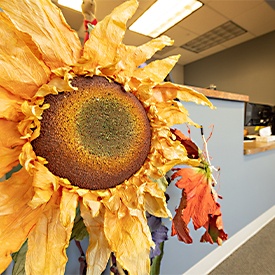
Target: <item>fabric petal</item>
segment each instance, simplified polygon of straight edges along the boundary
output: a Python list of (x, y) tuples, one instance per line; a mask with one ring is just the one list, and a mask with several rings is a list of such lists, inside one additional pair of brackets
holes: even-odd
[(118, 212), (112, 212), (106, 209), (104, 227), (105, 233), (112, 250), (123, 269), (127, 270), (130, 274), (135, 275), (139, 274), (140, 275), (149, 274), (150, 266), (150, 262), (149, 258), (150, 252), (150, 247), (153, 244), (145, 215), (143, 211), (135, 209), (134, 213), (130, 212), (128, 208), (124, 205), (122, 203)]
[(153, 86), (157, 83), (162, 82), (176, 64), (180, 56), (176, 55), (177, 56), (171, 56), (162, 60), (157, 60), (150, 63), (146, 66), (143, 68), (138, 69), (134, 72), (132, 77), (137, 79), (143, 84), (147, 83)]
[(169, 102), (157, 103), (156, 106), (159, 116), (161, 119), (166, 121), (168, 127), (169, 126), (170, 127), (176, 124), (180, 124), (187, 123), (191, 125), (199, 127), (199, 125), (195, 123), (189, 118), (189, 114), (187, 110), (180, 102), (174, 101), (167, 101)]
[(34, 195), (30, 203), (28, 204), (32, 207), (35, 208), (49, 201), (54, 191), (56, 191), (58, 186), (57, 179), (44, 165), (38, 162), (35, 162), (33, 172), (33, 185), (35, 194)]
[(19, 163), (19, 154), (21, 153), (22, 147), (25, 142), (24, 140), (20, 139), (20, 134), (17, 129), (18, 124), (17, 122), (9, 121), (4, 119), (0, 119), (0, 159), (0, 178), (3, 176)]
[[(62, 194), (62, 190), (57, 190), (47, 204), (34, 229), (30, 234), (28, 240), (28, 250), (26, 256), (26, 274), (37, 274), (50, 275), (54, 274), (59, 275), (63, 275), (65, 271), (65, 267), (68, 259), (66, 253), (66, 248), (68, 247), (73, 226), (73, 222), (69, 222), (65, 227), (61, 221), (61, 210), (60, 203)], [(64, 215), (68, 215), (68, 220), (71, 220), (71, 207), (67, 210), (66, 208), (62, 208), (62, 215), (64, 220)]]
[(99, 66), (104, 67), (113, 63), (117, 54), (117, 49), (123, 38), (126, 30), (126, 23), (128, 19), (132, 17), (136, 10), (138, 6), (138, 2), (135, 0), (131, 0), (125, 2), (113, 10), (113, 12), (96, 25), (95, 29), (90, 33), (90, 37), (88, 41), (84, 45), (83, 57), (89, 61), (89, 68), (94, 68)]
[(68, 188), (63, 188), (62, 190), (62, 194), (60, 206), (60, 219), (64, 227), (69, 227), (74, 221), (76, 214), (76, 210), (78, 203), (78, 198), (79, 198), (78, 194), (71, 190), (66, 189)]
[[(37, 53), (34, 48), (35, 48), (30, 35), (17, 30), (16, 28), (4, 12), (0, 12), (0, 36), (8, 39), (0, 39), (0, 66), (1, 70), (0, 79), (0, 86), (4, 88), (11, 93), (27, 99), (33, 96), (39, 87), (43, 84), (47, 82), (50, 74), (50, 70), (43, 62), (38, 59)], [(9, 5), (14, 1), (3, 1)], [(28, 16), (26, 17), (32, 20), (32, 16)], [(2, 8), (2, 1), (1, 6)]]
[(0, 182), (0, 216), (11, 214), (18, 211), (22, 207), (31, 199), (33, 195), (32, 182), (32, 178), (23, 167), (19, 172), (14, 173), (9, 179), (3, 182)]
[(165, 83), (160, 83), (153, 88), (152, 99), (147, 101), (150, 102), (164, 102), (164, 103), (170, 100), (173, 100), (177, 98), (183, 101), (189, 102), (193, 102), (197, 104), (205, 105), (213, 109), (214, 109), (214, 107), (212, 103), (202, 94), (189, 87), (169, 82), (163, 82)]
[(6, 90), (4, 88), (0, 87), (0, 118), (4, 118), (8, 120), (15, 121), (20, 121), (24, 116), (21, 111), (21, 105), (23, 101), (23, 100), (17, 97), (10, 93)]
[(102, 72), (108, 76), (112, 76), (114, 79), (120, 83), (124, 83), (124, 86), (131, 78), (134, 70), (135, 70), (142, 64), (149, 59), (159, 50), (160, 50), (166, 46), (169, 46), (173, 44), (173, 41), (168, 37), (163, 35), (155, 39), (153, 39), (146, 43), (138, 47), (121, 44), (118, 49), (116, 64), (112, 67), (102, 70)]
[(28, 236), (30, 231), (33, 229), (43, 209), (42, 206), (34, 210), (27, 205), (33, 194), (32, 187), (32, 179), (23, 167), (19, 172), (13, 174), (11, 178), (6, 181), (0, 183), (0, 239), (1, 248), (0, 251), (0, 273), (2, 273), (8, 266), (12, 260), (11, 253), (18, 251)]
[(104, 233), (104, 211), (102, 208), (99, 212), (89, 208), (93, 203), (84, 205), (82, 202), (80, 205), (81, 215), (83, 218), (83, 220), (89, 234), (89, 245), (86, 254), (87, 265), (88, 265), (87, 271), (87, 275), (100, 275), (105, 269), (109, 259), (111, 251), (110, 247)]
[(159, 188), (157, 183), (153, 182), (147, 182), (145, 187), (144, 188), (145, 195), (144, 197), (145, 203), (144, 201), (146, 211), (147, 211), (152, 215), (165, 218), (171, 217), (170, 211), (167, 209), (165, 193)]
[(42, 58), (47, 65), (52, 69), (75, 63), (80, 56), (81, 46), (79, 39), (75, 31), (72, 30), (66, 22), (61, 12), (51, 1), (37, 0), (22, 1), (14, 0), (1, 0), (1, 8), (6, 12), (18, 29), (30, 35), (42, 54)]

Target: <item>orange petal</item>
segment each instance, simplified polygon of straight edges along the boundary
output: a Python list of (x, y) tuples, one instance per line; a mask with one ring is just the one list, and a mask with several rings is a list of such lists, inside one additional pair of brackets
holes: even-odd
[(66, 227), (70, 226), (70, 224), (74, 222), (74, 219), (76, 214), (76, 210), (78, 202), (78, 198), (79, 198), (78, 194), (65, 188), (62, 189), (62, 194), (60, 206), (60, 210), (61, 210), (60, 214), (60, 218), (62, 223), (64, 227)]
[(188, 87), (181, 85), (168, 82), (163, 82), (165, 83), (160, 83), (153, 88), (153, 93), (151, 101), (156, 102), (166, 102), (169, 100), (173, 100), (177, 98), (183, 101), (190, 102), (194, 102), (194, 103), (208, 106), (213, 109), (214, 107), (210, 101), (202, 94)]
[(89, 235), (89, 245), (86, 254), (87, 263), (88, 265), (87, 274), (100, 275), (105, 269), (110, 256), (111, 250), (104, 233), (104, 212), (102, 209), (95, 217), (93, 211), (86, 206), (82, 202), (80, 205), (81, 215), (88, 231)]
[(166, 218), (170, 216), (171, 217), (170, 211), (167, 208), (166, 202), (166, 198), (164, 193), (159, 187), (157, 183), (149, 181), (148, 180), (144, 189), (145, 197), (144, 195), (145, 203), (145, 209), (151, 214), (158, 217), (162, 217)]
[(125, 2), (113, 10), (113, 12), (96, 25), (95, 29), (91, 32), (89, 40), (84, 45), (83, 57), (88, 60), (91, 60), (92, 64), (88, 63), (90, 68), (94, 68), (99, 66), (104, 67), (113, 63), (117, 54), (117, 50), (120, 43), (121, 43), (125, 33), (126, 27), (126, 23), (128, 19), (132, 17), (136, 10), (138, 6), (138, 2), (135, 0), (125, 1)]
[(151, 234), (148, 227), (144, 211), (137, 209), (129, 210), (125, 205), (121, 204), (119, 211), (112, 212), (106, 209), (104, 226), (104, 230), (107, 238), (112, 250), (115, 254), (117, 261), (121, 264), (122, 268), (127, 270), (129, 273), (134, 275), (139, 274), (150, 274), (150, 263), (149, 259), (150, 247), (152, 245)]
[(35, 194), (34, 195), (31, 202), (28, 204), (32, 207), (35, 208), (49, 201), (54, 191), (56, 191), (58, 186), (57, 182), (57, 178), (42, 164), (36, 161), (34, 164), (33, 175), (33, 185)]
[(162, 60), (157, 60), (150, 63), (146, 66), (137, 70), (133, 73), (133, 78), (135, 78), (139, 80), (143, 83), (147, 83), (151, 84), (149, 83), (153, 82), (155, 86), (156, 83), (162, 82), (176, 64), (180, 56), (178, 55), (176, 56), (171, 56)]
[[(67, 211), (66, 207), (61, 210), (60, 205), (61, 195), (61, 190), (57, 190), (47, 204), (34, 229), (30, 234), (28, 240), (28, 249), (26, 257), (26, 264), (25, 266), (27, 274), (37, 274), (50, 275), (54, 274), (59, 275), (64, 274), (67, 261), (66, 249), (69, 244), (73, 223), (73, 221), (66, 226), (64, 226), (60, 220), (61, 216), (61, 211), (67, 212), (62, 214), (64, 218), (64, 215), (71, 216), (71, 205)], [(71, 221), (71, 218), (67, 219)]]
[(1, 8), (7, 13), (19, 30), (29, 34), (41, 52), (43, 61), (52, 69), (75, 63), (80, 56), (81, 46), (79, 39), (75, 31), (74, 31), (69, 27), (60, 11), (51, 1), (35, 0), (24, 1), (10, 0), (1, 0)]
[(17, 129), (17, 127), (18, 123), (11, 121), (6, 120), (4, 119), (0, 119), (0, 130), (1, 128), (0, 135), (0, 178), (4, 175), (20, 162), (19, 161), (18, 159), (22, 149), (22, 147), (25, 142), (24, 140), (20, 139), (20, 135)]
[(0, 118), (3, 118), (14, 121), (20, 121), (24, 117), (21, 111), (21, 109), (22, 99), (18, 98), (4, 89), (5, 88), (0, 87)]
[[(160, 50), (166, 46), (173, 44), (173, 41), (168, 37), (163, 35), (155, 39), (153, 39), (146, 43), (142, 45), (137, 47), (133, 46), (127, 46), (122, 43), (118, 49), (118, 57), (117, 63), (115, 66), (113, 75), (115, 79), (123, 77), (124, 79), (120, 80), (123, 84), (127, 81), (127, 77), (131, 77), (133, 72), (138, 66), (142, 64), (149, 59), (159, 50)], [(102, 71), (105, 73), (105, 70)]]
[[(43, 62), (38, 59), (37, 50), (31, 39), (31, 36), (16, 29), (16, 28), (4, 12), (0, 12), (0, 35), (2, 38), (0, 42), (0, 65), (1, 69), (0, 80), (0, 85), (11, 93), (24, 98), (29, 98), (33, 96), (37, 90), (42, 84), (46, 83), (50, 74), (50, 70)], [(31, 18), (33, 17), (28, 15), (34, 13), (30, 13), (24, 18)], [(10, 5), (11, 1), (4, 1)], [(2, 8), (2, 1), (1, 6)]]
[(3, 182), (0, 182), (0, 215), (6, 215), (11, 214), (17, 211), (32, 199), (33, 194), (32, 183), (32, 178), (23, 167), (19, 172), (14, 173), (9, 179)]
[(19, 250), (22, 245), (27, 238), (29, 233), (35, 225), (42, 211), (41, 207), (34, 210), (27, 205), (33, 194), (32, 189), (32, 179), (23, 167), (19, 172), (13, 174), (9, 180), (0, 183), (0, 217), (1, 221), (0, 226), (0, 241), (1, 245), (0, 254), (0, 273), (4, 271), (10, 263), (12, 259), (10, 254)]

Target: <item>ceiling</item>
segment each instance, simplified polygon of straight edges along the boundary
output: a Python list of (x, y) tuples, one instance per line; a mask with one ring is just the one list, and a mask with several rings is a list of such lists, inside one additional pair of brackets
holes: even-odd
[[(171, 55), (180, 54), (181, 56), (178, 64), (184, 65), (195, 61), (244, 42), (275, 30), (275, 0), (202, 0), (204, 5), (198, 10), (164, 33), (174, 40), (174, 45), (171, 47), (167, 47), (153, 57), (161, 59)], [(199, 53), (195, 53), (180, 47), (182, 45), (229, 21), (232, 21), (247, 31), (247, 32), (227, 41), (203, 51)], [(84, 35), (83, 18), (81, 13), (68, 8), (60, 7), (69, 25), (76, 30), (82, 39)], [(117, 6), (124, 2), (123, 0), (96, 0), (96, 18), (100, 21), (107, 15)], [(127, 29), (123, 43), (137, 46), (147, 42), (152, 39), (151, 38), (135, 33)], [(132, 23), (149, 7), (156, 1), (154, 0), (139, 0), (139, 7), (133, 18), (128, 21), (128, 26)], [(56, 2), (56, 0), (51, 1)]]

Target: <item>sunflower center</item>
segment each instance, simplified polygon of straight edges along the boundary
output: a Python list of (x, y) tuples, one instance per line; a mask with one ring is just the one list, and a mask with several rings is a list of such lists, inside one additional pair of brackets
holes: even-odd
[(111, 94), (106, 94), (103, 98), (99, 97), (90, 99), (87, 103), (83, 104), (82, 108), (76, 118), (77, 131), (80, 135), (81, 142), (86, 149), (92, 154), (99, 156), (112, 156), (124, 154), (128, 144), (132, 142), (134, 133), (135, 124), (133, 120), (132, 115), (127, 108), (120, 103), (116, 98), (112, 98)]
[(60, 177), (66, 178), (74, 185), (88, 189), (104, 189), (116, 186), (130, 177), (141, 168), (149, 152), (151, 136), (150, 125), (144, 108), (133, 94), (125, 92), (121, 85), (109, 81), (103, 77), (95, 76), (91, 77), (76, 77), (71, 83), (79, 90), (55, 95), (49, 95), (45, 97), (45, 103), (50, 103), (50, 108), (44, 111), (41, 123), (41, 132), (39, 137), (32, 142), (36, 154), (47, 159), (49, 171)]

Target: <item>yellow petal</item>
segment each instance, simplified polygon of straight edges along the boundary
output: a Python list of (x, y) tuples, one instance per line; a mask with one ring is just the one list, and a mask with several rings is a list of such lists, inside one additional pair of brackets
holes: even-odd
[[(66, 226), (63, 225), (60, 219), (61, 215), (60, 201), (61, 197), (61, 189), (54, 193), (54, 194), (49, 202), (48, 202), (35, 227), (30, 234), (28, 240), (28, 249), (26, 257), (26, 274), (60, 275), (65, 273), (65, 267), (68, 259), (66, 253), (66, 249), (69, 244), (73, 223), (73, 221)], [(71, 209), (64, 208), (61, 210), (68, 213), (61, 214), (71, 216)]]
[(164, 192), (159, 188), (157, 183), (148, 180), (144, 188), (145, 195), (144, 196), (145, 203), (144, 201), (146, 211), (147, 211), (154, 216), (167, 218), (167, 217), (171, 216), (170, 212), (167, 208), (166, 202), (166, 198)]
[(23, 101), (23, 100), (17, 97), (10, 93), (6, 90), (4, 88), (0, 87), (0, 118), (3, 118), (14, 121), (20, 121), (24, 117), (21, 111), (21, 105)]
[(0, 79), (0, 85), (11, 93), (24, 98), (28, 98), (32, 97), (40, 85), (47, 82), (50, 72), (49, 68), (41, 61), (37, 58), (36, 54), (30, 44), (35, 47), (31, 39), (30, 35), (17, 30), (10, 20), (4, 12), (0, 12), (0, 35), (2, 38), (0, 41), (0, 66), (1, 70)]
[(149, 254), (150, 252), (150, 247), (152, 243), (151, 236), (145, 215), (143, 211), (136, 209), (132, 214), (125, 205), (121, 204), (120, 212), (125, 214), (119, 216), (117, 212), (112, 212), (106, 209), (104, 227), (105, 233), (112, 250), (115, 253), (118, 263), (132, 275), (141, 274), (139, 275), (149, 274), (150, 266)]
[(17, 122), (9, 121), (4, 119), (0, 119), (0, 130), (1, 128), (0, 135), (0, 178), (4, 175), (19, 163), (18, 159), (22, 149), (22, 147), (25, 142), (24, 140), (20, 139), (20, 134), (17, 129), (18, 124)]
[(101, 202), (99, 200), (97, 195), (96, 195), (92, 192), (87, 192), (87, 193), (82, 195), (82, 202), (84, 206), (88, 209), (89, 209), (90, 213), (89, 215), (92, 215), (94, 217), (98, 215), (101, 206)]
[(172, 100), (176, 98), (177, 98), (183, 101), (190, 102), (194, 102), (194, 103), (208, 106), (213, 109), (214, 107), (212, 103), (202, 94), (188, 87), (181, 85), (168, 82), (164, 82), (166, 83), (161, 83), (157, 85), (153, 88), (153, 92), (151, 101), (156, 102), (165, 102), (168, 100)]
[(171, 56), (162, 60), (157, 60), (150, 63), (146, 66), (137, 70), (133, 73), (133, 78), (139, 79), (138, 80), (142, 83), (149, 83), (147, 84), (153, 83), (157, 83), (162, 82), (176, 64), (180, 56), (178, 55), (176, 56)]
[(57, 178), (42, 164), (36, 161), (34, 163), (34, 167), (32, 175), (33, 175), (33, 179), (34, 195), (30, 203), (28, 204), (33, 208), (35, 208), (49, 201), (54, 191), (56, 191), (58, 186), (57, 182)]
[(86, 254), (86, 258), (88, 266), (87, 271), (87, 275), (100, 275), (105, 269), (111, 253), (110, 247), (105, 236), (104, 229), (104, 212), (103, 208), (95, 217), (90, 209), (86, 207), (82, 202), (80, 205), (81, 215), (88, 231), (89, 235), (89, 245)]
[(117, 59), (116, 63), (113, 68), (109, 68), (106, 70), (101, 71), (108, 76), (113, 76), (113, 78), (121, 83), (127, 82), (127, 79), (131, 77), (133, 72), (138, 66), (142, 64), (149, 59), (159, 50), (166, 46), (172, 45), (173, 41), (168, 37), (163, 35), (155, 39), (153, 39), (146, 43), (142, 45), (137, 47), (133, 46), (127, 46), (122, 43), (118, 49)]
[(0, 274), (4, 271), (10, 263), (12, 259), (10, 254), (19, 250), (22, 245), (27, 238), (29, 233), (35, 225), (42, 211), (42, 207), (32, 210), (27, 204), (32, 196), (32, 179), (23, 168), (19, 172), (15, 173), (9, 180), (0, 183), (0, 190), (1, 194), (0, 205), (0, 217), (1, 221), (0, 226), (0, 242), (1, 246), (0, 253)]
[(70, 224), (74, 222), (74, 219), (76, 214), (76, 210), (78, 202), (78, 198), (79, 198), (78, 194), (65, 188), (62, 189), (62, 194), (60, 206), (60, 210), (61, 210), (60, 214), (60, 218), (62, 223), (64, 227), (66, 227), (70, 226)]
[(79, 39), (75, 31), (74, 31), (69, 27), (60, 11), (51, 1), (35, 0), (24, 1), (10, 0), (1, 0), (1, 8), (7, 13), (19, 30), (30, 34), (34, 42), (41, 52), (44, 62), (52, 69), (75, 63), (80, 56), (81, 46)]
[(159, 118), (166, 121), (168, 127), (169, 126), (170, 127), (176, 124), (182, 124), (187, 123), (191, 125), (199, 127), (200, 126), (196, 124), (189, 118), (189, 114), (188, 112), (183, 106), (180, 102), (172, 101), (169, 101), (165, 102), (156, 104), (156, 107), (158, 111)]
[(113, 63), (115, 59), (117, 52), (118, 47), (122, 40), (124, 36), (126, 28), (126, 23), (128, 19), (132, 17), (136, 10), (138, 6), (138, 2), (135, 0), (131, 0), (125, 2), (113, 10), (113, 12), (96, 25), (95, 29), (91, 32), (89, 40), (85, 43), (84, 47), (83, 56), (85, 59), (90, 60), (89, 67), (94, 68), (99, 66), (104, 67)]

